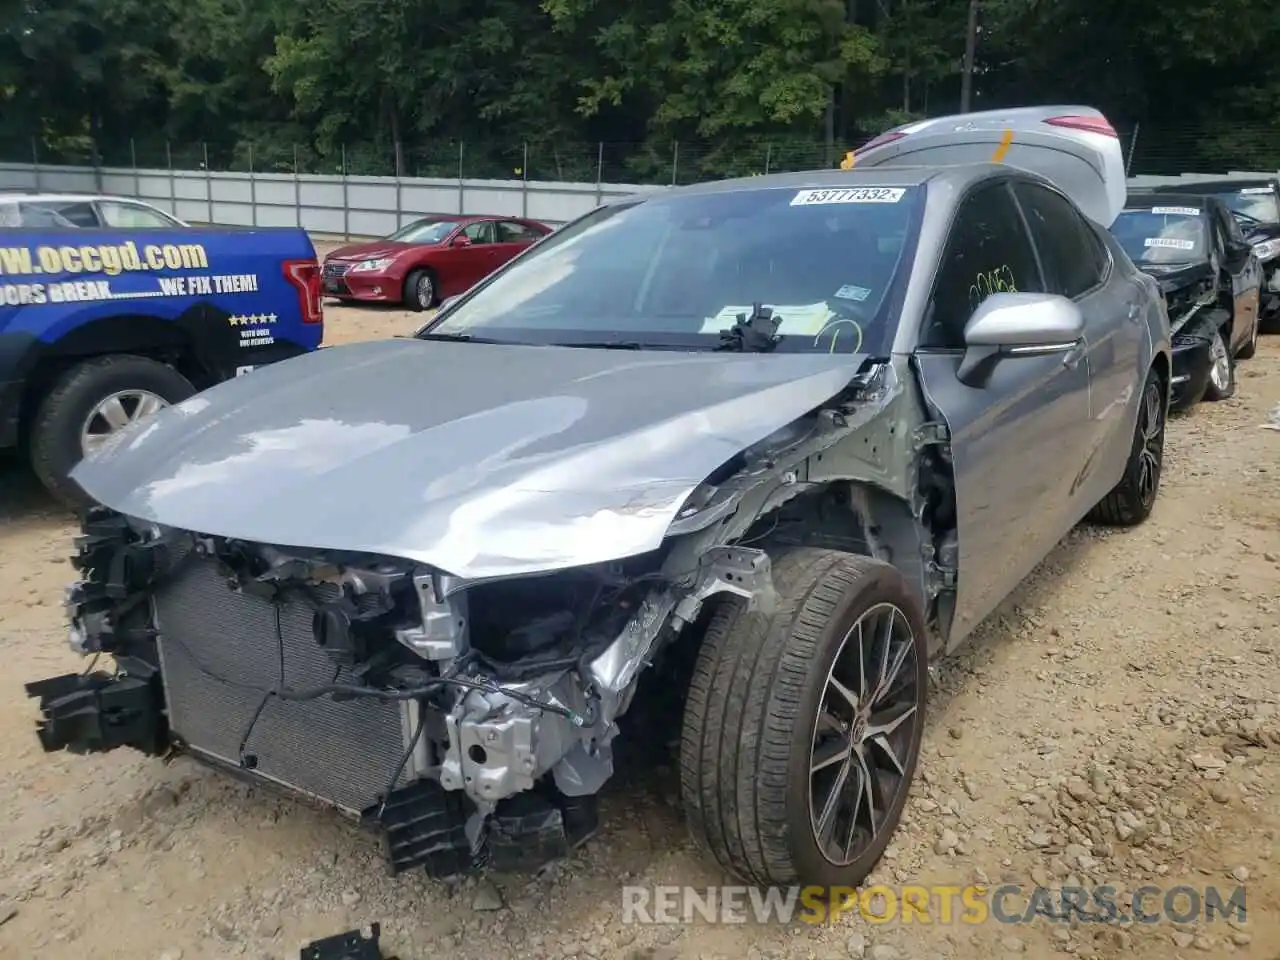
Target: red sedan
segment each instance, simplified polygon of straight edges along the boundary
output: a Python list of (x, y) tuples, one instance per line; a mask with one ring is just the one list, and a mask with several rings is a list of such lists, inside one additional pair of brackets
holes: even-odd
[(322, 275), (324, 293), (347, 302), (402, 303), (412, 310), (426, 310), (444, 298), (462, 293), (552, 230), (546, 224), (522, 218), (432, 215), (412, 222), (387, 238), (340, 247), (325, 258)]

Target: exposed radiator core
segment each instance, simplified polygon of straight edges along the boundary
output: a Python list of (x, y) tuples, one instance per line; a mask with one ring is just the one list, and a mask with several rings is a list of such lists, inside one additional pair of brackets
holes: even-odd
[[(231, 590), (213, 559), (189, 558), (173, 578), (156, 591), (154, 602), (171, 731), (195, 752), (239, 767), (242, 740), (254, 723), (243, 752), (257, 759), (252, 773), (357, 814), (378, 801), (406, 749), (412, 730), (405, 705), (366, 699), (336, 702), (327, 697), (301, 702), (271, 698), (253, 724), (263, 693), (236, 684), (261, 688), (285, 686), (297, 689), (353, 680), (345, 668), (341, 673), (312, 638), (312, 607), (300, 598), (281, 604)], [(407, 783), (414, 765), (410, 762), (398, 782)]]

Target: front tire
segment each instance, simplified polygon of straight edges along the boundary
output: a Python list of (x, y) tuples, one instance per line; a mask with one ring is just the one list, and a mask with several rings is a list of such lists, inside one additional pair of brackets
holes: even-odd
[(723, 601), (712, 617), (697, 660), (686, 703), (681, 754), (683, 800), (694, 840), (728, 871), (750, 884), (857, 886), (877, 864), (899, 822), (918, 759), (923, 732), (928, 680), (926, 632), (917, 601), (900, 572), (884, 562), (834, 551), (808, 548), (783, 552), (772, 564), (778, 602), (772, 615), (748, 611), (745, 602), (735, 597)]
[(42, 401), (32, 422), (29, 447), (32, 467), (47, 490), (65, 506), (81, 510), (94, 503), (68, 475), (92, 447), (116, 431), (162, 407), (181, 402), (196, 394), (194, 385), (170, 366), (147, 358), (128, 355), (110, 355), (87, 360), (65, 372)]
[(1164, 443), (1167, 414), (1164, 381), (1153, 367), (1148, 374), (1144, 385), (1130, 453), (1121, 480), (1090, 512), (1087, 518), (1091, 522), (1112, 526), (1136, 526), (1149, 518), (1157, 498), (1162, 471)]
[(406, 278), (403, 291), (403, 303), (408, 309), (418, 312), (429, 310), (438, 300), (436, 278), (432, 271), (427, 269), (419, 269), (411, 272)]

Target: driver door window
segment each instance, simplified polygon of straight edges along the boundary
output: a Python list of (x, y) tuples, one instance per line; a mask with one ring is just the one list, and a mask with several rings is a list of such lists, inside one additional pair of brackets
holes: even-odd
[(1027, 231), (1007, 185), (1000, 183), (980, 188), (963, 201), (953, 224), (950, 237), (942, 257), (934, 291), (926, 312), (921, 346), (943, 349), (960, 349), (964, 347), (964, 329), (977, 306), (991, 294), (999, 292), (1046, 292)]
[(1240, 247), (1248, 245), (1239, 223), (1233, 215), (1224, 207), (1216, 213), (1216, 219), (1225, 234), (1225, 242)]
[(540, 238), (541, 234), (532, 228), (516, 222), (506, 221), (497, 223), (498, 242), (510, 244), (529, 244)]
[(468, 238), (472, 244), (491, 244), (496, 242), (493, 220), (469, 224), (461, 233)]

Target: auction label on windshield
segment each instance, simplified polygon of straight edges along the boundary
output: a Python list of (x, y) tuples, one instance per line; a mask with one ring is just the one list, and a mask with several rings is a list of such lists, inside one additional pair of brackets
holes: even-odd
[(1151, 208), (1151, 213), (1155, 214), (1172, 215), (1199, 216), (1201, 212), (1200, 208), (1192, 207), (1164, 206)]
[(1168, 238), (1147, 238), (1144, 242), (1144, 247), (1151, 248), (1162, 248), (1189, 251), (1194, 250), (1196, 246), (1195, 242), (1191, 240)]
[(800, 191), (790, 202), (791, 206), (855, 203), (898, 203), (906, 193), (905, 188), (891, 187), (861, 187), (855, 188), (809, 189)]

